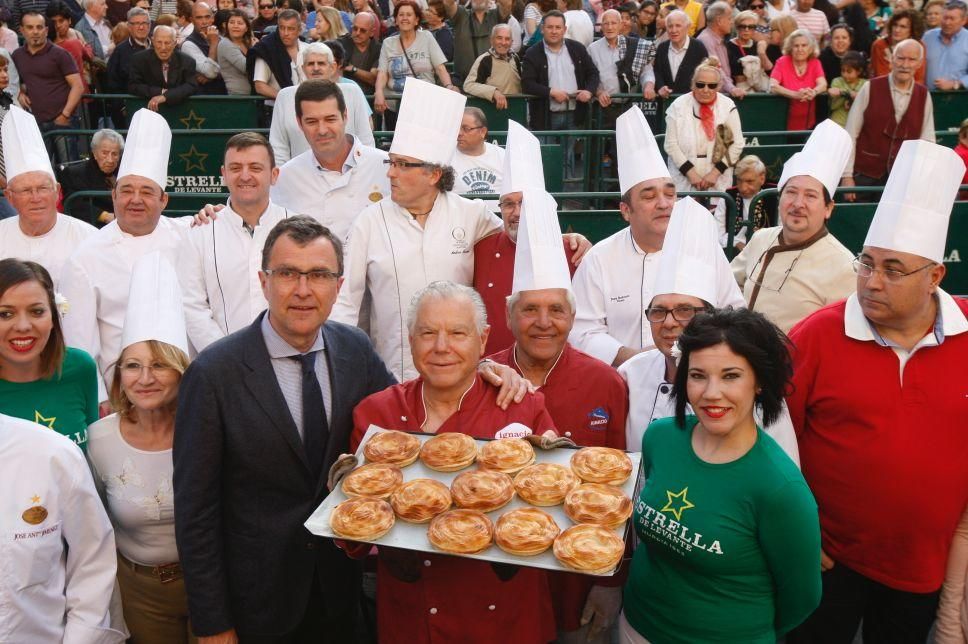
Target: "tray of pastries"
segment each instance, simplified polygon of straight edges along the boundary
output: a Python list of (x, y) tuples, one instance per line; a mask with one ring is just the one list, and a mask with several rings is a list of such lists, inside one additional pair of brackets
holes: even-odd
[(358, 462), (304, 524), (316, 535), (429, 552), (469, 557), (495, 562), (605, 576), (614, 574), (624, 554), (626, 529), (632, 513), (632, 501), (641, 455), (604, 447), (540, 449), (520, 438), (476, 439), (462, 433), (426, 434), (407, 433), (370, 426), (356, 454)]

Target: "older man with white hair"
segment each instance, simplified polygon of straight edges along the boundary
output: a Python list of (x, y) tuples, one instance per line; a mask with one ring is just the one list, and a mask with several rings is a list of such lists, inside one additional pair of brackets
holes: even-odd
[(508, 108), (507, 95), (521, 93), (521, 61), (512, 48), (513, 36), (509, 25), (502, 23), (492, 27), (490, 41), (491, 47), (477, 57), (464, 80), (463, 89), (469, 95), (493, 102), (497, 109), (502, 110)]
[(736, 98), (742, 98), (746, 92), (742, 89), (735, 86), (730, 73), (730, 61), (725, 42), (733, 31), (733, 17), (732, 8), (728, 2), (721, 0), (711, 3), (706, 8), (706, 28), (695, 38), (705, 46), (709, 56), (716, 58), (719, 62), (721, 81), (720, 91)]
[(17, 212), (17, 216), (0, 221), (0, 258), (14, 258), (38, 262), (49, 271), (56, 287), (60, 282), (62, 266), (81, 243), (97, 230), (91, 225), (57, 211), (58, 185), (35, 118), (17, 106), (12, 106), (2, 122), (3, 157), (6, 169), (7, 186), (4, 194)]
[(471, 0), (469, 8), (462, 6), (455, 0), (444, 0), (444, 7), (454, 33), (454, 69), (459, 78), (467, 78), (471, 67), (477, 57), (487, 49), (492, 28), (499, 23), (506, 23), (511, 16), (512, 0), (497, 0), (495, 8), (491, 8), (491, 0)]
[(106, 0), (83, 0), (84, 15), (76, 22), (75, 27), (80, 34), (84, 37), (85, 41), (91, 45), (95, 58), (105, 62), (113, 51), (115, 46), (111, 36), (111, 24), (106, 20), (107, 8)]
[(657, 95), (666, 98), (672, 94), (684, 94), (691, 91), (691, 84), (694, 71), (708, 55), (707, 49), (699, 40), (689, 37), (689, 32), (692, 22), (687, 14), (680, 10), (673, 10), (666, 18), (666, 32), (669, 38), (657, 46), (654, 65), (655, 83), (646, 85), (643, 93), (646, 99), (651, 100)]

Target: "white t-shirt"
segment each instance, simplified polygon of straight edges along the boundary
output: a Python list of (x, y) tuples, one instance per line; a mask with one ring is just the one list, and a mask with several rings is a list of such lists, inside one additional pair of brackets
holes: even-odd
[[(454, 154), (451, 164), (455, 171), (455, 184), (454, 191), (458, 194), (468, 196), (483, 194), (497, 194), (500, 189), (505, 153), (504, 149), (491, 143), (485, 143), (485, 150), (483, 154), (476, 156), (469, 156), (457, 150)], [(497, 201), (489, 200), (485, 202), (493, 209), (497, 209)]]

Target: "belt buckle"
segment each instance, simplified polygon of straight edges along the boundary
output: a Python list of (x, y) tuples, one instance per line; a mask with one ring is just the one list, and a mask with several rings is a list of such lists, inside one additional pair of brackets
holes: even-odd
[(180, 564), (176, 562), (174, 563), (157, 566), (155, 568), (155, 572), (162, 584), (166, 584), (180, 579), (182, 575)]

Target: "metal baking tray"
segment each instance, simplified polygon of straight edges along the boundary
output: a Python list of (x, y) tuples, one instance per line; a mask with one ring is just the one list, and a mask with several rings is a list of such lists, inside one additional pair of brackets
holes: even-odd
[[(459, 555), (436, 550), (428, 540), (427, 531), (429, 524), (411, 524), (398, 518), (390, 531), (381, 538), (366, 542), (411, 550), (456, 556), (465, 556), (486, 561), (561, 571), (576, 572), (559, 563), (550, 548), (542, 554), (534, 556), (518, 556), (507, 553), (494, 544), (482, 552), (474, 555)], [(330, 515), (334, 507), (349, 498), (338, 488), (329, 494), (305, 523), (306, 528), (315, 535), (330, 538), (337, 538), (330, 526)], [(461, 472), (477, 468), (476, 463), (462, 470), (454, 472), (439, 472), (428, 468), (419, 460), (403, 468), (404, 481), (420, 478), (433, 478), (450, 487), (452, 481)], [(576, 448), (563, 447), (547, 451), (535, 448), (536, 463), (554, 463), (567, 466)], [(626, 495), (633, 499), (640, 466), (641, 452), (629, 452), (633, 475), (620, 487)], [(538, 508), (550, 514), (562, 531), (575, 524), (565, 513), (563, 505)], [(488, 514), (494, 524), (502, 514), (521, 507), (534, 507), (516, 496), (507, 505)], [(356, 453), (361, 465), (366, 463), (362, 453), (363, 446), (374, 434), (387, 431), (372, 424), (368, 429)], [(614, 531), (624, 539), (627, 534), (628, 520)], [(432, 438), (435, 434), (413, 433), (423, 442)], [(607, 577), (615, 574), (613, 570), (600, 576)], [(480, 444), (491, 439), (474, 439)]]

